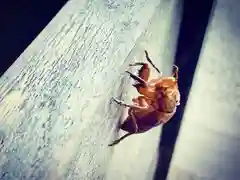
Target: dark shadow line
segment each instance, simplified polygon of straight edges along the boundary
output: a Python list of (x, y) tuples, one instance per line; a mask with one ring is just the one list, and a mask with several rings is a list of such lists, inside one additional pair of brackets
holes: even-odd
[(158, 162), (155, 173), (154, 180), (166, 180), (168, 173), (169, 167), (172, 157), (174, 151), (174, 147), (177, 139), (185, 107), (188, 97), (189, 92), (192, 84), (193, 78), (198, 61), (202, 46), (203, 41), (208, 24), (213, 11), (215, 7), (215, 0), (182, 0), (181, 3), (183, 3), (182, 20), (180, 26), (180, 30), (178, 38), (177, 47), (175, 57), (175, 63), (179, 68), (179, 87), (181, 95), (181, 104), (178, 109), (174, 117), (163, 127), (161, 135), (161, 140), (159, 146)]
[(0, 70), (0, 76), (9, 68), (20, 55), (30, 44), (45, 27), (52, 19), (65, 4), (68, 0), (56, 0), (51, 1), (45, 0), (37, 0), (39, 1), (27, 0), (20, 1), (14, 0), (4, 1), (4, 3), (1, 3), (0, 12), (0, 19), (1, 23), (0, 34), (0, 46), (1, 52), (0, 65), (1, 63)]

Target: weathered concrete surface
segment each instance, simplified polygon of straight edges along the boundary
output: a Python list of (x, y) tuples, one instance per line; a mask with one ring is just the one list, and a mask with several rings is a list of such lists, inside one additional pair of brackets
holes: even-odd
[[(1, 134), (0, 169), (0, 179), (6, 180), (21, 179), (50, 179), (69, 180), (79, 179), (83, 180), (96, 179), (148, 179), (152, 176), (154, 166), (149, 167), (154, 156), (157, 147), (160, 127), (144, 135), (130, 137), (126, 141), (112, 148), (107, 146), (117, 135), (116, 126), (123, 110), (116, 105), (109, 102), (111, 97), (121, 98), (125, 100), (130, 100), (131, 91), (128, 91), (130, 81), (124, 72), (128, 64), (144, 58), (143, 50), (147, 48), (153, 60), (159, 60), (157, 64), (166, 72), (170, 70), (174, 40), (171, 29), (175, 26), (171, 24), (172, 7), (175, 1), (159, 0), (147, 1), (143, 0), (133, 1), (101, 1), (97, 0), (91, 1), (73, 0), (68, 3), (0, 79), (0, 130)], [(145, 32), (148, 27), (151, 28)]]
[[(159, 141), (161, 126), (156, 128), (155, 128), (148, 132), (143, 134), (133, 135), (116, 145), (113, 154), (106, 178), (108, 180), (131, 180), (135, 179), (140, 180), (148, 180), (152, 179), (155, 172)], [(127, 59), (127, 62), (133, 61), (145, 60), (145, 56), (143, 52), (144, 48), (148, 50), (152, 60), (163, 71), (165, 75), (169, 75), (172, 69), (175, 47), (177, 36), (179, 22), (174, 19), (176, 10), (176, 1), (165, 1), (156, 8), (155, 13), (149, 24), (148, 28), (138, 40), (135, 46), (130, 53)], [(131, 83), (129, 83), (124, 92), (127, 91), (125, 96), (122, 98), (127, 102), (131, 102), (132, 95), (137, 95), (136, 91), (132, 89)], [(120, 136), (124, 134), (123, 132), (119, 132)], [(157, 72), (152, 74), (157, 77)], [(122, 119), (126, 118), (126, 112)]]
[(240, 27), (239, 14), (240, 10), (239, 1), (235, 0), (223, 1), (225, 0), (218, 0), (216, 8), (210, 25), (208, 31), (195, 76), (192, 88), (185, 113), (181, 129), (172, 162), (170, 171), (168, 176), (168, 180), (222, 180), (234, 180), (239, 179), (240, 175), (240, 120), (239, 122), (240, 112), (239, 110), (240, 106), (240, 53), (239, 49), (240, 45)]

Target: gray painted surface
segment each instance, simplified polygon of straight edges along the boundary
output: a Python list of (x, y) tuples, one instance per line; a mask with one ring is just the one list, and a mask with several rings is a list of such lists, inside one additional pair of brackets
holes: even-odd
[(134, 1), (101, 1), (73, 0), (68, 3), (0, 79), (0, 134), (1, 138), (0, 161), (0, 179), (6, 180), (21, 179), (61, 179), (79, 179), (83, 180), (92, 179), (150, 179), (154, 172), (154, 163), (160, 131), (160, 126), (145, 134), (133, 136), (113, 148), (106, 146), (117, 137), (116, 125), (123, 111), (120, 107), (110, 102), (112, 96), (130, 102), (131, 98), (135, 91), (129, 88), (131, 83), (124, 72), (128, 64), (140, 60), (144, 60), (144, 49), (148, 50), (151, 57), (164, 72), (169, 73), (172, 62), (172, 57), (176, 36), (174, 31), (176, 24), (172, 24), (174, 1), (155, 0), (149, 1), (142, 0)]
[(225, 0), (218, 0), (216, 8), (210, 25), (208, 31), (197, 69), (183, 121), (170, 170), (168, 180), (235, 180), (240, 179), (240, 87), (240, 22), (239, 18), (240, 10), (239, 1), (235, 0), (223, 1)]
[[(176, 13), (175, 0), (149, 1), (88, 1), (72, 0), (63, 8), (53, 20), (0, 79), (0, 179), (6, 180), (21, 179), (67, 179), (71, 180), (102, 179), (113, 180), (151, 179), (155, 169), (156, 155), (161, 127), (156, 128), (144, 134), (129, 137), (118, 145), (110, 148), (106, 146), (119, 135), (115, 128), (124, 110), (115, 104), (109, 103), (112, 96), (128, 101), (137, 93), (131, 88), (131, 82), (124, 72), (128, 64), (140, 60), (144, 60), (144, 49), (148, 50), (152, 59), (165, 73), (169, 73), (172, 62), (178, 24)], [(236, 0), (223, 1), (219, 0), (206, 38), (187, 107), (168, 179), (173, 180), (193, 180), (197, 179), (220, 180), (235, 180), (239, 176), (240, 158), (239, 91), (240, 27), (238, 15), (240, 6), (236, 6)]]

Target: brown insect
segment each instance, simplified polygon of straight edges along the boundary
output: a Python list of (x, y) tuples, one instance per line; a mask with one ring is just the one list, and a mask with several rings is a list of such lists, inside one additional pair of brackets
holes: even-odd
[(129, 132), (108, 146), (112, 146), (119, 143), (120, 141), (133, 134), (142, 133), (147, 131), (161, 124), (167, 123), (173, 116), (175, 114), (177, 106), (180, 105), (180, 93), (178, 87), (178, 67), (174, 64), (174, 70), (172, 76), (166, 77), (162, 76), (162, 72), (154, 65), (148, 55), (148, 51), (145, 51), (147, 61), (148, 61), (159, 74), (159, 77), (154, 79), (149, 79), (150, 75), (150, 69), (147, 63), (138, 62), (130, 65), (131, 66), (141, 66), (137, 76), (128, 71), (125, 71), (137, 82), (133, 85), (141, 95), (132, 99), (133, 103), (132, 105), (124, 103), (125, 102), (112, 98), (118, 104), (129, 108), (128, 112), (128, 116), (125, 121), (121, 124), (119, 128), (123, 130)]

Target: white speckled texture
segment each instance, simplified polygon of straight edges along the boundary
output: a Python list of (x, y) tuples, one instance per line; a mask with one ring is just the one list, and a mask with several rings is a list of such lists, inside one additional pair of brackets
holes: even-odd
[(170, 70), (176, 37), (174, 31), (176, 25), (172, 24), (172, 9), (175, 1), (157, 0), (148, 1), (142, 0), (109, 1), (99, 0), (86, 1), (80, 0), (70, 0), (57, 15), (0, 79), (0, 135), (3, 142), (0, 148), (0, 179), (5, 180), (38, 180), (43, 179), (62, 180), (75, 180), (106, 179), (117, 180), (130, 179), (148, 179), (152, 177), (155, 166), (151, 164), (158, 146), (158, 142), (160, 127), (148, 133), (134, 137), (130, 137), (126, 141), (112, 148), (107, 146), (117, 135), (115, 129), (122, 112), (120, 107), (109, 102), (111, 97), (121, 97), (127, 101), (131, 99), (132, 91), (128, 89), (131, 82), (124, 72), (128, 64), (138, 60), (144, 60), (144, 49), (148, 50), (151, 57), (166, 73)]

